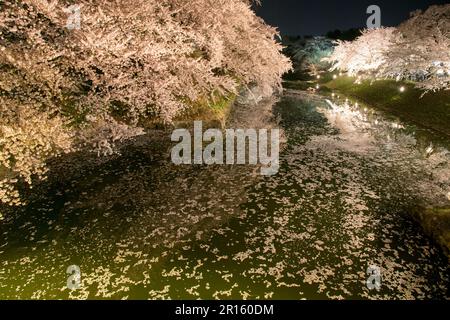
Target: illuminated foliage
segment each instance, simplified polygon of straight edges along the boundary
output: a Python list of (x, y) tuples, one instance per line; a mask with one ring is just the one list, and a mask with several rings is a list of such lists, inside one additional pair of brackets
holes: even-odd
[[(66, 1), (23, 0), (5, 2), (0, 13), (0, 124), (2, 128), (0, 140), (0, 176), (12, 176), (11, 182), (18, 176), (31, 183), (31, 176), (41, 177), (45, 172), (45, 161), (50, 157), (84, 147), (102, 154), (114, 153), (114, 143), (145, 133), (140, 126), (147, 117), (155, 117), (168, 124), (181, 111), (200, 99), (210, 99), (214, 96), (234, 94), (242, 87), (258, 86), (265, 95), (271, 95), (275, 89), (281, 89), (281, 75), (292, 67), (289, 60), (281, 54), (282, 47), (276, 40), (278, 33), (254, 14), (247, 0), (145, 0), (125, 1), (89, 0)], [(74, 14), (65, 8), (79, 5), (80, 27), (68, 25)], [(16, 195), (9, 197), (12, 191), (3, 191), (7, 181), (3, 180), (1, 186), (1, 202), (15, 203)]]
[(411, 80), (416, 82), (418, 87), (426, 91), (448, 90), (450, 86), (450, 4), (441, 6), (433, 6), (424, 12), (418, 11), (411, 14), (411, 18), (396, 28), (383, 28), (364, 31), (362, 35), (352, 42), (339, 41), (333, 54), (326, 61), (333, 63), (331, 70), (338, 70), (345, 71), (350, 75), (371, 78), (380, 78), (402, 80)]

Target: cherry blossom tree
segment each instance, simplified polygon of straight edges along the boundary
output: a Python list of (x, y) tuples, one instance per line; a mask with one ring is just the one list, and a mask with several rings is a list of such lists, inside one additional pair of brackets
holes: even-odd
[(389, 50), (393, 43), (395, 36), (395, 28), (380, 28), (376, 29), (370, 29), (362, 31), (362, 35), (352, 42), (342, 41), (337, 41), (337, 45), (332, 55), (324, 60), (333, 63), (331, 71), (339, 70), (347, 72), (351, 76), (377, 76), (380, 69), (387, 61)]
[[(238, 93), (241, 87), (258, 86), (266, 96), (281, 88), (281, 75), (291, 68), (290, 61), (281, 54), (282, 47), (277, 40), (278, 32), (255, 15), (248, 0), (121, 0), (10, 0), (1, 2), (0, 21), (0, 200), (5, 203), (18, 204), (18, 194), (11, 186), (18, 178), (30, 184), (33, 177), (42, 178), (46, 171), (45, 163), (48, 158), (82, 148), (93, 150), (101, 155), (114, 152), (114, 142), (125, 140), (144, 133), (142, 123), (151, 116), (169, 124), (177, 114), (201, 100), (213, 101), (215, 97)], [(79, 12), (79, 25), (70, 25), (74, 12)]]
[(432, 6), (424, 12), (418, 11), (412, 13), (411, 18), (399, 26), (394, 44), (388, 49), (386, 62), (380, 70), (381, 77), (392, 78), (399, 80), (411, 80), (416, 81), (418, 87), (427, 91), (435, 91), (443, 89), (450, 90), (450, 5)]
[(411, 80), (417, 82), (417, 87), (429, 91), (446, 90), (450, 89), (450, 4), (440, 6), (432, 6), (424, 12), (418, 11), (412, 13), (411, 18), (396, 28), (382, 28), (363, 31), (362, 35), (353, 42), (347, 42), (339, 41), (333, 54), (325, 60), (333, 64), (331, 70), (339, 70), (344, 71), (353, 76), (402, 80)]

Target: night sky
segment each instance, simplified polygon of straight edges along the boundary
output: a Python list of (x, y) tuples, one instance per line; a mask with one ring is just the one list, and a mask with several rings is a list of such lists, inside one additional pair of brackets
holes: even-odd
[(269, 24), (277, 27), (283, 35), (322, 35), (328, 32), (336, 29), (345, 30), (352, 28), (359, 28), (365, 26), (368, 16), (366, 12), (368, 6), (374, 4), (381, 6), (382, 26), (395, 26), (405, 20), (409, 17), (409, 12), (419, 9), (425, 9), (429, 6), (435, 4), (445, 4), (450, 3), (450, 0), (261, 0), (262, 6), (256, 9), (257, 13)]

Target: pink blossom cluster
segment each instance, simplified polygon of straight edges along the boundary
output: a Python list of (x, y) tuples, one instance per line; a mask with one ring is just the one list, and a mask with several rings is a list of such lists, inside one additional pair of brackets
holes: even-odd
[[(256, 16), (248, 0), (59, 0), (9, 0), (4, 2), (0, 15), (0, 201), (16, 204), (17, 194), (11, 190), (9, 182), (21, 178), (30, 183), (32, 177), (45, 174), (45, 162), (48, 158), (85, 146), (102, 154), (113, 153), (114, 143), (144, 133), (142, 126), (146, 119), (156, 118), (169, 124), (177, 114), (199, 101), (212, 100), (216, 97), (239, 93), (240, 88), (258, 86), (265, 95), (270, 95), (281, 86), (281, 75), (291, 68), (290, 60), (281, 54), (282, 47), (277, 40), (278, 32)], [(71, 6), (77, 6), (80, 15), (79, 28), (68, 27)]]
[(384, 79), (409, 80), (416, 82), (417, 87), (427, 91), (450, 90), (450, 5), (442, 5), (440, 6), (432, 6), (424, 12), (418, 11), (412, 13), (410, 19), (395, 28), (383, 28), (364, 30), (361, 36), (352, 42), (338, 41), (337, 46), (333, 54), (325, 60), (333, 64), (331, 70), (338, 70), (346, 72), (351, 76), (358, 76), (358, 78)]

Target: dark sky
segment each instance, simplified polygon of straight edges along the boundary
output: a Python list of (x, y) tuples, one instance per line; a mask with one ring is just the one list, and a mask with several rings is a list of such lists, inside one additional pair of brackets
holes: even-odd
[(278, 27), (282, 34), (287, 35), (322, 35), (331, 30), (339, 29), (344, 30), (365, 26), (368, 16), (366, 12), (368, 6), (374, 4), (378, 5), (381, 9), (381, 18), (383, 26), (395, 26), (409, 17), (409, 12), (419, 9), (424, 9), (433, 4), (445, 4), (450, 3), (450, 0), (337, 0), (261, 0), (262, 6), (256, 9), (257, 13), (269, 24)]

